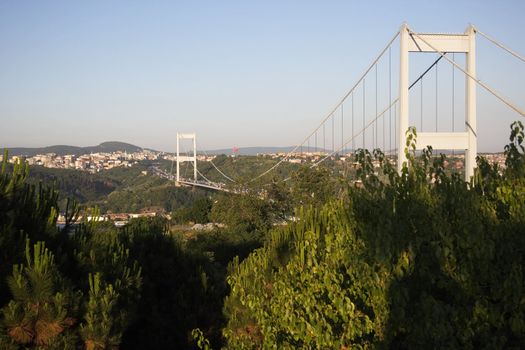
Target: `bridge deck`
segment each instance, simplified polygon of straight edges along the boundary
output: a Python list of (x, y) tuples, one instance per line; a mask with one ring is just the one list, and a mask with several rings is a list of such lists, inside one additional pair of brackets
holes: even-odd
[(190, 186), (196, 186), (209, 189), (215, 190), (219, 191), (230, 192), (228, 189), (217, 186), (204, 183), (195, 182), (183, 180), (178, 181), (179, 184)]

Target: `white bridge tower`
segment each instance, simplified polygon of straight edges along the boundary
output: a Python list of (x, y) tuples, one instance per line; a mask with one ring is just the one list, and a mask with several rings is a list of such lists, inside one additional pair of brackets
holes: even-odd
[[(176, 168), (176, 183), (180, 185), (180, 163), (188, 161), (193, 162), (194, 168), (194, 182), (197, 183), (197, 166), (196, 143), (196, 133), (177, 133), (177, 145)], [(180, 139), (191, 139), (193, 142), (193, 156), (180, 156)]]
[(477, 148), (476, 119), (476, 82), (472, 77), (476, 77), (475, 42), (475, 30), (473, 26), (469, 26), (464, 34), (414, 34), (405, 23), (400, 30), (400, 63), (399, 86), (399, 118), (398, 169), (399, 173), (407, 160), (404, 151), (406, 147), (406, 132), (409, 126), (409, 52), (427, 52), (443, 54), (448, 53), (466, 53), (466, 71), (470, 76), (466, 75), (466, 97), (465, 132), (417, 132), (417, 148), (422, 149), (428, 145), (436, 149), (465, 150), (465, 177), (468, 182), (473, 175), (476, 164)]

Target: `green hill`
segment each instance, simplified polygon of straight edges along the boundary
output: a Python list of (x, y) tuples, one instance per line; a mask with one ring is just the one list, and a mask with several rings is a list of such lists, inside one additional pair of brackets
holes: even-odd
[[(59, 204), (61, 209), (65, 208), (67, 197), (76, 200), (84, 207), (99, 207), (103, 213), (108, 212), (138, 212), (147, 208), (158, 208), (169, 212), (178, 208), (191, 205), (195, 199), (204, 196), (206, 191), (175, 186), (173, 182), (154, 175), (149, 169), (152, 164), (150, 161), (143, 161), (130, 168), (115, 168), (94, 174), (82, 171), (71, 169), (46, 168), (41, 166), (29, 166), (29, 172), (28, 183), (35, 184), (42, 183), (48, 185), (54, 185), (59, 192)], [(12, 171), (13, 165), (7, 164), (8, 171)]]
[(92, 146), (82, 147), (66, 145), (56, 145), (44, 147), (34, 148), (19, 147), (15, 148), (9, 148), (9, 154), (12, 156), (33, 156), (39, 154), (54, 153), (58, 155), (74, 154), (76, 155), (101, 152), (109, 152), (124, 151), (130, 153), (144, 150), (140, 147), (127, 143), (115, 141), (111, 141), (109, 142), (104, 142), (96, 146)]

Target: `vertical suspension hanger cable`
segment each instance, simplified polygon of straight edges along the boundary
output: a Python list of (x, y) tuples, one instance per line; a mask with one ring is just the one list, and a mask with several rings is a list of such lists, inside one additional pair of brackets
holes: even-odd
[(332, 142), (332, 153), (335, 149), (335, 133), (334, 120), (335, 118), (333, 114), (331, 119), (332, 123), (332, 140), (331, 138)]
[(306, 151), (307, 155), (310, 153), (310, 138), (308, 138), (307, 145), (307, 153)]
[[(358, 136), (364, 132), (370, 127), (372, 127), (374, 122), (380, 118), (391, 108), (400, 100), (397, 98), (386, 108), (380, 113), (369, 121), (361, 130), (350, 138), (345, 144), (350, 143), (352, 138)], [(340, 148), (329, 154), (327, 155), (323, 158), (314, 164), (313, 163), (312, 168), (317, 166), (321, 163), (329, 158), (335, 154), (335, 152), (339, 152), (341, 148)]]
[[(184, 169), (183, 176), (184, 181), (187, 177), (187, 175), (189, 164), (189, 162), (185, 161), (184, 161), (185, 164), (183, 166)], [(182, 147), (182, 152), (180, 152), (184, 154), (184, 157), (188, 157), (188, 153), (185, 148), (184, 144), (183, 142), (181, 149)]]
[[(450, 65), (452, 66), (452, 90), (451, 88), (452, 94), (452, 132), (455, 132), (455, 69), (454, 65)], [(452, 53), (452, 61), (455, 62), (455, 53)], [(455, 155), (455, 150), (452, 150), (452, 153), (454, 157)]]
[(315, 131), (315, 135), (314, 139), (315, 145), (314, 144), (315, 149), (314, 147), (314, 152), (318, 152), (317, 145), (317, 131)]
[[(375, 69), (375, 114), (377, 117), (378, 113), (378, 73), (377, 64), (376, 62)], [(373, 138), (374, 145), (373, 146), (374, 149), (379, 147), (378, 134), (378, 121), (376, 120), (374, 124), (375, 124), (375, 135)]]
[(397, 105), (398, 103), (396, 101), (396, 105), (394, 109), (394, 148), (397, 148)]
[(439, 62), (437, 63), (436, 64), (436, 89), (435, 94), (436, 104), (435, 106), (436, 110), (436, 114), (435, 119), (436, 117), (435, 126), (435, 132), (438, 132), (438, 66)]
[[(381, 118), (382, 122), (382, 151), (385, 152), (386, 152), (386, 140), (385, 136), (386, 122), (386, 115), (383, 114)], [(391, 102), (389, 101), (388, 103), (390, 104)], [(376, 114), (377, 116), (377, 113)]]
[[(341, 107), (341, 145), (343, 145), (344, 141), (344, 108), (344, 104), (342, 104)], [(342, 155), (344, 155), (345, 151), (343, 146), (342, 152), (341, 150)]]
[[(389, 103), (393, 102), (392, 101), (392, 79), (391, 60), (391, 49), (389, 46)], [(389, 150), (393, 149), (392, 148), (392, 113), (392, 109), (389, 109)]]
[[(456, 131), (455, 130), (455, 68), (453, 64), (452, 66), (452, 132)], [(452, 53), (452, 60), (455, 61), (455, 55), (456, 54)]]
[[(351, 135), (353, 136), (354, 134), (355, 131), (354, 126), (354, 93), (352, 93), (351, 100), (352, 105), (351, 116)], [(355, 153), (355, 142), (354, 137), (352, 137), (352, 153)]]
[(422, 132), (423, 130), (423, 77), (420, 81), (420, 87), (421, 91), (420, 96), (420, 120), (421, 118), (420, 125), (420, 130), (418, 131)]
[(326, 141), (325, 128), (326, 122), (324, 122), (323, 125), (323, 152), (327, 151), (326, 150)]
[(525, 111), (522, 110), (511, 101), (504, 97), (491, 87), (474, 76), (473, 76), (462, 67), (452, 60), (446, 56), (446, 52), (442, 52), (424, 38), (419, 35), (418, 33), (414, 32), (409, 29), (410, 33), (419, 39), (433, 50), (444, 58), (451, 64), (453, 65), (460, 71), (465, 75), (474, 81), (499, 100), (513, 110), (519, 114), (520, 116), (525, 117)]
[[(364, 128), (366, 123), (365, 120), (365, 114), (366, 104), (365, 106), (366, 98), (365, 100), (366, 90), (365, 85), (366, 79), (363, 79), (363, 126)], [(362, 143), (362, 148), (365, 149), (365, 132), (363, 132)]]
[(341, 99), (330, 112), (326, 114), (326, 115), (314, 130), (308, 135), (304, 138), (302, 143), (297, 143), (296, 146), (275, 164), (265, 171), (251, 179), (249, 182), (252, 182), (264, 176), (275, 169), (284, 162), (299, 148), (300, 144), (304, 144), (307, 138), (314, 134), (327, 120), (337, 109), (358, 87), (360, 83), (364, 80), (366, 76), (374, 66), (377, 62), (383, 55), (391, 46), (396, 39), (400, 35), (400, 31), (397, 31), (395, 34), (384, 48), (368, 67), (365, 71), (353, 86)]

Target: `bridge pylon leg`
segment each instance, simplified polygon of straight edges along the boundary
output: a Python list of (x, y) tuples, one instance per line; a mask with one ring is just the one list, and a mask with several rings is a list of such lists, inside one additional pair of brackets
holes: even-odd
[[(468, 148), (465, 152), (465, 178), (468, 182), (474, 174), (474, 170), (476, 166), (477, 146), (476, 97), (476, 82), (466, 75), (466, 126), (466, 131), (468, 135)], [(476, 67), (475, 50), (476, 46), (475, 41), (475, 32), (474, 28), (471, 24), (467, 29), (465, 34), (469, 37), (468, 41), (469, 49), (466, 55), (466, 67), (469, 74), (474, 77), (476, 76)]]
[(406, 134), (409, 124), (409, 51), (408, 47), (409, 35), (409, 30), (407, 25), (405, 22), (400, 29), (400, 60), (399, 83), (399, 93), (398, 140), (398, 151), (397, 168), (399, 173), (401, 173), (403, 166), (407, 161), (407, 159), (404, 151), (406, 146)]

